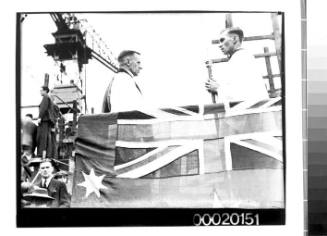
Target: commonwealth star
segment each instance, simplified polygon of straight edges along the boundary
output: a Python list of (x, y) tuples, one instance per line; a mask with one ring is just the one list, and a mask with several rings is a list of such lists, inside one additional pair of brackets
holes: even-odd
[(107, 189), (107, 187), (102, 184), (103, 178), (106, 176), (104, 175), (100, 176), (96, 176), (94, 172), (94, 171), (93, 167), (90, 171), (89, 175), (88, 175), (83, 172), (82, 173), (84, 177), (84, 182), (78, 184), (78, 185), (86, 188), (86, 198), (93, 192), (98, 196), (96, 197), (100, 198), (100, 194), (99, 190), (102, 189)]

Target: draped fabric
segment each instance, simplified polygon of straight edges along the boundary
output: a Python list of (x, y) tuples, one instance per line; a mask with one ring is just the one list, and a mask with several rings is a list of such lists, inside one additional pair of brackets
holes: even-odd
[(245, 208), (284, 208), (284, 165), (282, 127), (282, 115), (280, 103), (280, 99), (267, 100), (249, 103), (233, 103), (227, 111), (222, 104), (199, 106), (176, 107), (147, 111), (137, 111), (81, 116), (78, 122), (78, 136), (76, 140), (76, 157), (73, 188), (72, 207), (130, 208), (165, 207), (203, 207), (210, 208), (215, 207), (230, 208), (234, 207)]

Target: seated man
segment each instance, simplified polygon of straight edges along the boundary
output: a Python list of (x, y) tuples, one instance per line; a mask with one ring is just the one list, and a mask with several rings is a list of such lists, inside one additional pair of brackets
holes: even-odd
[(40, 164), (39, 170), (42, 178), (40, 183), (38, 185), (39, 187), (47, 189), (48, 193), (49, 196), (54, 198), (54, 199), (49, 207), (57, 208), (68, 207), (70, 206), (70, 196), (67, 190), (65, 183), (55, 179), (53, 175), (54, 168), (50, 159), (44, 159)]
[(257, 63), (253, 55), (247, 52), (247, 50), (242, 48), (243, 32), (240, 28), (233, 27), (223, 30), (221, 33), (218, 40), (218, 45), (221, 50), (229, 59), (229, 61), (223, 63), (225, 73), (217, 78), (213, 78), (208, 80), (205, 85), (206, 89), (210, 92), (218, 95), (218, 100), (224, 102), (241, 101), (252, 100), (257, 101), (267, 99), (269, 98), (267, 90), (264, 81), (257, 65)]

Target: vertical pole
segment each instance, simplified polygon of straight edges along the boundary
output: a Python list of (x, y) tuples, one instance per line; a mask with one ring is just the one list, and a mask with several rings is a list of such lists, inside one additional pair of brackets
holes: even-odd
[(64, 118), (60, 117), (58, 121), (59, 135), (59, 143), (63, 143), (62, 142), (64, 138), (64, 126), (65, 126), (64, 122)]
[(273, 28), (273, 35), (274, 35), (276, 51), (278, 62), (280, 73), (280, 74), (282, 73), (281, 68), (281, 60), (282, 62), (281, 53), (281, 36), (279, 24), (278, 19), (278, 13), (271, 13), (272, 24)]
[(49, 87), (49, 74), (47, 73), (45, 73), (44, 82), (44, 86)]
[(58, 147), (58, 155), (60, 158), (61, 151), (63, 147), (64, 132), (65, 126), (64, 122), (65, 122), (63, 117), (60, 117), (58, 121), (59, 136)]
[[(265, 58), (266, 67), (267, 71), (267, 73), (269, 84), (269, 94), (272, 96), (270, 97), (275, 97), (275, 88), (273, 78), (272, 68), (271, 66), (270, 57), (271, 56), (267, 55), (263, 58)], [(264, 52), (265, 54), (269, 53), (269, 51), (268, 47), (264, 47)]]
[[(213, 80), (212, 69), (212, 61), (210, 60), (206, 62), (206, 66), (208, 71), (209, 79), (212, 80)], [(215, 97), (217, 93), (215, 93), (211, 92), (211, 96), (213, 104), (214, 103), (216, 103), (216, 97)]]
[[(228, 14), (226, 14), (226, 18), (225, 23), (226, 28), (229, 28), (233, 26), (232, 17), (230, 13)], [(229, 106), (229, 102), (224, 99), (223, 102), (224, 102), (225, 114), (228, 113), (229, 113), (230, 108)], [(230, 187), (228, 192), (229, 198), (230, 199), (232, 199), (233, 195), (231, 187)], [(228, 170), (227, 173), (227, 177), (229, 183), (231, 180), (230, 172)], [(218, 129), (216, 126), (217, 130), (218, 130)], [(217, 126), (217, 124), (215, 125)], [(229, 149), (228, 151), (230, 151)]]
[(225, 15), (225, 27), (228, 28), (232, 27), (233, 25), (231, 13), (229, 13)]
[(75, 133), (77, 124), (77, 102), (75, 99), (73, 102), (73, 126), (72, 128), (74, 133)]

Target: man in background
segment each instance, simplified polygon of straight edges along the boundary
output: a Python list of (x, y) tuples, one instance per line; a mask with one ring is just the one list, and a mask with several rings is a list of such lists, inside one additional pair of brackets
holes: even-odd
[(46, 159), (41, 162), (39, 169), (42, 178), (40, 184), (39, 182), (38, 187), (47, 189), (48, 193), (48, 195), (54, 199), (49, 206), (49, 207), (60, 208), (66, 208), (70, 206), (70, 196), (67, 190), (66, 184), (60, 181), (55, 179), (53, 174), (54, 168), (52, 163), (50, 159)]
[(128, 50), (122, 51), (118, 57), (119, 67), (118, 73), (114, 76), (106, 90), (103, 102), (102, 111), (103, 113), (114, 112), (126, 111), (133, 110), (137, 109), (143, 106), (143, 98), (141, 90), (139, 86), (135, 80), (135, 78), (140, 72), (142, 68), (140, 58), (139, 59), (140, 53), (135, 51)]
[(39, 106), (39, 110), (38, 123), (39, 125), (37, 131), (37, 156), (42, 157), (43, 157), (43, 153), (46, 152), (46, 157), (51, 158), (49, 157), (53, 157), (54, 153), (54, 146), (52, 145), (53, 141), (53, 136), (50, 131), (54, 128), (54, 116), (51, 99), (48, 94), (49, 92), (49, 88), (45, 86), (42, 86), (40, 91), (42, 98), (42, 100)]
[(71, 197), (71, 186), (69, 186), (69, 180), (68, 180), (70, 173), (69, 173), (66, 171), (61, 170), (55, 174), (54, 177), (56, 179), (59, 181), (63, 182), (66, 186), (68, 188), (67, 190)]
[(237, 27), (232, 27), (224, 30), (219, 34), (218, 45), (220, 49), (229, 59), (224, 66), (227, 72), (217, 78), (210, 79), (206, 82), (205, 86), (208, 91), (214, 94), (218, 95), (218, 101), (226, 102), (254, 100), (261, 101), (259, 100), (269, 99), (267, 90), (258, 66), (253, 55), (249, 53), (246, 49), (242, 48), (242, 44), (244, 36), (243, 31)]
[(24, 155), (25, 156), (26, 156), (28, 160), (33, 157), (36, 146), (36, 145), (37, 125), (33, 122), (33, 118), (32, 114), (26, 114), (22, 122), (22, 128), (21, 143)]

